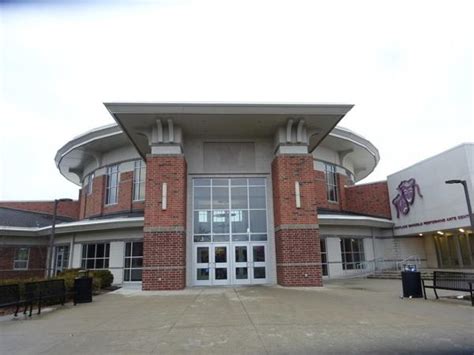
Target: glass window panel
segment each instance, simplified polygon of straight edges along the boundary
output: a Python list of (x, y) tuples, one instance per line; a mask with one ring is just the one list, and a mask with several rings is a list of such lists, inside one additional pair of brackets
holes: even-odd
[(131, 272), (131, 281), (141, 281), (142, 279), (142, 270), (140, 269), (132, 269)]
[(354, 252), (358, 252), (359, 250), (359, 241), (355, 239), (353, 239), (351, 240), (352, 244), (352, 251)]
[(210, 186), (210, 179), (204, 179), (196, 178), (198, 179), (193, 179), (194, 186)]
[(96, 245), (94, 244), (91, 244), (87, 245), (87, 258), (94, 258), (95, 256), (95, 251)]
[(109, 259), (104, 259), (104, 268), (108, 268), (109, 266)]
[(351, 239), (349, 238), (345, 238), (344, 240), (343, 238), (344, 248), (345, 252), (350, 252), (351, 250)]
[(194, 233), (201, 234), (207, 234), (211, 232), (211, 225), (210, 220), (211, 212), (209, 211), (195, 211), (194, 214)]
[(231, 190), (231, 205), (233, 209), (248, 209), (247, 188), (245, 187), (233, 187)]
[(211, 188), (209, 187), (195, 187), (194, 190), (194, 209), (210, 209), (211, 207)]
[(265, 184), (265, 178), (249, 178), (249, 185), (256, 186), (264, 186)]
[(215, 247), (214, 251), (215, 255), (214, 262), (217, 263), (226, 263), (227, 261), (227, 247)]
[(131, 270), (128, 269), (124, 270), (124, 281), (130, 281), (130, 271)]
[(234, 186), (247, 186), (247, 179), (245, 178), (233, 178), (235, 179), (231, 179), (231, 185)]
[(253, 262), (265, 262), (265, 247), (263, 246), (253, 246)]
[(87, 256), (87, 254), (88, 246), (84, 244), (82, 246), (82, 258), (86, 258)]
[(228, 186), (229, 182), (228, 183), (228, 179), (212, 179), (212, 186)]
[(248, 233), (249, 231), (248, 215), (248, 211), (246, 210), (233, 210), (231, 211), (232, 233)]
[(320, 241), (321, 253), (325, 253), (326, 251), (326, 245), (325, 240), (321, 239)]
[(212, 233), (229, 233), (229, 211), (227, 210), (214, 210), (212, 213), (213, 215)]
[(212, 190), (212, 208), (215, 209), (225, 209), (229, 208), (229, 189), (226, 187), (213, 187)]
[(141, 268), (143, 265), (143, 258), (139, 257), (141, 258), (132, 258), (132, 267), (135, 268)]
[(108, 242), (106, 245), (105, 243), (106, 249), (106, 257), (109, 257), (110, 253), (110, 245)]
[(252, 234), (251, 237), (251, 241), (266, 241), (267, 239), (267, 234)]
[(235, 269), (236, 273), (236, 279), (242, 280), (243, 279), (248, 279), (248, 268), (246, 267), (239, 267)]
[(130, 268), (131, 260), (130, 258), (125, 258), (125, 268)]
[(81, 263), (81, 267), (82, 269), (86, 269), (86, 259), (83, 259)]
[(264, 233), (267, 231), (266, 216), (266, 211), (264, 210), (257, 210), (255, 211), (250, 211), (250, 231), (256, 233)]
[(230, 236), (228, 235), (213, 235), (212, 240), (213, 238), (213, 242), (229, 242), (230, 238)]
[(94, 269), (94, 261), (96, 260), (92, 259), (87, 259), (86, 264), (86, 268), (89, 269)]
[(323, 264), (322, 267), (323, 276), (328, 276), (328, 268), (327, 264)]
[(194, 238), (194, 242), (211, 242), (211, 236), (209, 235), (195, 235)]
[(236, 235), (232, 235), (232, 241), (236, 242), (237, 241), (247, 241), (249, 240), (249, 236), (245, 234), (238, 234)]
[(104, 268), (104, 259), (96, 259), (96, 263), (95, 268), (100, 269)]
[(254, 278), (257, 279), (265, 279), (266, 277), (266, 268), (264, 267), (255, 267), (253, 268), (254, 272)]
[(209, 280), (209, 269), (207, 268), (198, 268), (197, 271), (197, 280)]
[(131, 254), (131, 245), (132, 243), (130, 242), (128, 242), (126, 243), (125, 256), (130, 256)]
[(227, 280), (227, 268), (216, 268), (215, 271), (215, 279), (218, 280)]
[(133, 256), (143, 256), (143, 242), (134, 242), (133, 245)]
[(247, 262), (247, 247), (245, 246), (236, 246), (235, 249), (235, 262)]
[(263, 187), (249, 187), (249, 197), (250, 209), (265, 209), (266, 207), (265, 194), (265, 188)]
[(209, 247), (198, 247), (197, 250), (197, 263), (209, 263)]
[(96, 257), (101, 258), (103, 258), (105, 255), (105, 245), (103, 244), (97, 244), (96, 255)]

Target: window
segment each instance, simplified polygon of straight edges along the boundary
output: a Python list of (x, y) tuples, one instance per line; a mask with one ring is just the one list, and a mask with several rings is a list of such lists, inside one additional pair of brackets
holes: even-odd
[(136, 201), (145, 200), (145, 188), (146, 166), (144, 161), (140, 160), (134, 162), (133, 186), (133, 200)]
[(364, 260), (365, 262), (365, 257), (363, 243), (363, 239), (347, 238), (341, 238), (340, 242), (341, 244), (341, 251), (343, 267), (343, 270), (361, 269), (365, 267)]
[(85, 190), (87, 195), (91, 195), (93, 190), (93, 180), (95, 176), (95, 175), (93, 172), (86, 177), (85, 184)]
[(20, 247), (15, 250), (14, 267), (12, 267), (16, 270), (23, 270), (28, 269), (29, 255), (29, 248), (27, 247)]
[(328, 276), (328, 269), (327, 256), (326, 239), (320, 239), (321, 260), (322, 266), (322, 272), (323, 276)]
[(142, 281), (143, 255), (143, 242), (127, 242), (125, 250), (124, 277), (124, 281), (127, 282)]
[(267, 235), (266, 178), (260, 178), (194, 178), (193, 183), (193, 214), (194, 242), (210, 242), (247, 241), (267, 241)]
[(56, 256), (55, 269), (55, 273), (63, 272), (63, 271), (69, 267), (69, 246), (56, 246), (55, 250)]
[(119, 172), (118, 165), (115, 165), (107, 167), (107, 174), (106, 197), (106, 204), (116, 204), (118, 201), (118, 196), (119, 176)]
[(327, 189), (327, 197), (328, 201), (332, 202), (336, 202), (338, 201), (337, 180), (336, 170), (336, 166), (331, 164), (326, 163), (325, 166), (326, 187)]
[(109, 268), (110, 243), (101, 243), (99, 244), (84, 244), (82, 248), (82, 260), (81, 267), (84, 269), (100, 269)]

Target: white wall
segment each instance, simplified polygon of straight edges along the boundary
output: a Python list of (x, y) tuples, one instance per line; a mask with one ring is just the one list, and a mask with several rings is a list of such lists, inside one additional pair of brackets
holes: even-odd
[[(392, 219), (395, 223), (394, 235), (404, 235), (415, 234), (439, 230), (453, 229), (470, 225), (469, 218), (458, 219), (459, 216), (468, 215), (463, 187), (459, 184), (449, 185), (445, 184), (445, 180), (456, 179), (465, 179), (470, 187), (471, 204), (474, 204), (474, 193), (472, 184), (474, 173), (473, 166), (474, 144), (464, 144), (418, 163), (408, 168), (391, 175), (387, 178), (390, 200), (394, 199), (398, 193), (397, 188), (401, 181), (414, 178), (419, 186), (422, 197), (416, 195), (414, 202), (406, 216), (402, 214), (398, 217), (394, 206), (391, 202)], [(443, 219), (447, 220), (434, 223), (424, 223)], [(453, 220), (447, 221), (451, 216)]]

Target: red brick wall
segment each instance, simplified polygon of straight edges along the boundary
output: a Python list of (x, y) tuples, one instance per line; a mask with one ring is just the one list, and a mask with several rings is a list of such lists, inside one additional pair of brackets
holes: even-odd
[[(54, 211), (54, 201), (4, 201), (0, 203), (0, 207), (4, 207), (27, 211), (37, 212), (49, 214), (53, 215)], [(57, 213), (60, 216), (69, 217), (75, 219), (79, 219), (79, 201), (71, 201), (69, 202), (60, 202), (58, 206)]]
[(23, 246), (19, 245), (17, 246), (0, 246), (0, 280), (5, 279), (21, 278), (40, 277), (44, 277), (47, 254), (47, 247), (43, 246), (31, 246), (30, 250), (28, 268), (27, 270), (14, 270), (13, 267), (16, 248)]
[(92, 191), (90, 195), (86, 195), (86, 190), (83, 190), (83, 195), (85, 207), (84, 210), (84, 218), (102, 215), (105, 197), (105, 186), (106, 176), (102, 175), (94, 178), (93, 180)]
[[(145, 214), (144, 231), (144, 268), (142, 286), (144, 290), (166, 290), (181, 289), (185, 287), (186, 239), (185, 229), (186, 225), (186, 189), (187, 173), (185, 157), (181, 155), (148, 155), (147, 160)], [(167, 208), (162, 210), (162, 189), (163, 183), (167, 183)]]
[[(273, 202), (274, 206), (276, 262), (277, 266), (277, 280), (280, 285), (287, 286), (322, 286), (322, 280), (319, 231), (317, 225), (318, 221), (317, 212), (318, 203), (325, 201), (326, 196), (321, 189), (321, 178), (313, 168), (313, 159), (311, 155), (279, 155), (274, 158), (272, 165)], [(296, 208), (295, 195), (295, 184), (297, 180), (300, 184), (301, 208)]]
[(345, 210), (352, 212), (391, 219), (389, 196), (387, 181), (358, 185), (346, 187), (345, 192), (346, 199), (345, 200)]

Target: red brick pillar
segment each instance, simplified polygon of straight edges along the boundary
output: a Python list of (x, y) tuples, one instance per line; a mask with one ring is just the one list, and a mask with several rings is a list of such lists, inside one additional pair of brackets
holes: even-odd
[[(142, 290), (170, 290), (183, 289), (185, 285), (186, 247), (186, 235), (185, 231), (186, 221), (186, 162), (183, 155), (147, 155), (145, 212), (144, 233), (144, 267), (142, 279)], [(166, 207), (163, 206), (163, 186), (165, 182), (167, 190)]]
[[(322, 286), (322, 278), (319, 231), (317, 213), (318, 192), (316, 182), (316, 176), (313, 166), (313, 158), (309, 153), (299, 155), (277, 155), (274, 159), (272, 165), (273, 200), (274, 205), (275, 237), (277, 276), (277, 283), (283, 286)], [(299, 182), (301, 207), (297, 209), (295, 182)]]

